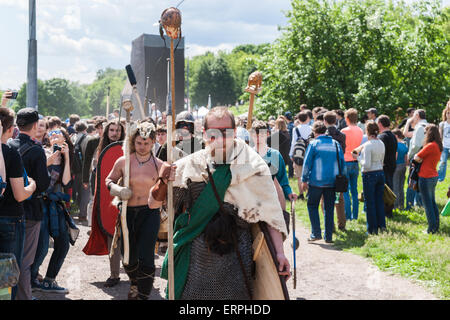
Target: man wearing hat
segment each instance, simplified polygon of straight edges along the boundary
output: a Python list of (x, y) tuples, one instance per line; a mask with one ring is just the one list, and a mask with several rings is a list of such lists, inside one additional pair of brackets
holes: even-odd
[[(205, 144), (203, 139), (199, 138), (194, 135), (195, 127), (195, 120), (191, 112), (184, 111), (177, 115), (175, 123), (176, 148), (176, 152), (175, 156), (176, 160), (182, 157), (196, 152), (205, 148)], [(167, 141), (160, 149), (156, 156), (163, 161), (167, 161)]]
[(376, 122), (377, 121), (378, 113), (376, 108), (371, 108), (367, 110), (365, 110), (365, 111), (368, 117), (368, 120), (372, 120)]
[(43, 215), (41, 209), (39, 195), (47, 189), (50, 183), (50, 177), (47, 170), (47, 159), (43, 148), (33, 141), (36, 135), (38, 126), (39, 116), (38, 112), (32, 108), (23, 108), (17, 114), (16, 123), (20, 132), (17, 138), (9, 142), (10, 147), (17, 150), (21, 156), (26, 173), (30, 177), (36, 182), (36, 189), (31, 198), (23, 202), (26, 223), (25, 232), (25, 239), (22, 264), (20, 270), (20, 274), (16, 299), (19, 300), (31, 300), (31, 280), (30, 267), (34, 260), (37, 247), (41, 223)]

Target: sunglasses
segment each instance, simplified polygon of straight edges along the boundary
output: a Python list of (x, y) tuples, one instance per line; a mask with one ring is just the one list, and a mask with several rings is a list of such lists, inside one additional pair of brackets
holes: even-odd
[(50, 132), (49, 135), (50, 137), (54, 135), (62, 135), (62, 134), (61, 130), (54, 130)]
[(207, 139), (214, 139), (219, 137), (228, 138), (235, 136), (234, 135), (234, 129), (232, 128), (213, 128), (206, 130), (205, 134), (206, 134)]
[(193, 130), (194, 128), (194, 124), (189, 122), (179, 122), (177, 123), (175, 128), (177, 129), (181, 129), (187, 127), (189, 129)]

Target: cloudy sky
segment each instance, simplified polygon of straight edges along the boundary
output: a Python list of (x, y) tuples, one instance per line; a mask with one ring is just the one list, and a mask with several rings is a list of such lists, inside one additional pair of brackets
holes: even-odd
[[(130, 62), (131, 42), (142, 34), (158, 34), (157, 22), (163, 10), (170, 6), (175, 6), (182, 0), (62, 0), (37, 0), (38, 77), (45, 80), (55, 77), (62, 77), (82, 83), (89, 83), (93, 81), (97, 70), (108, 67), (122, 68)], [(188, 49), (185, 54), (192, 56), (208, 51), (230, 50), (236, 45), (249, 43), (258, 44), (275, 40), (279, 35), (278, 26), (284, 26), (287, 21), (283, 12), (290, 9), (290, 0), (185, 0), (180, 6), (183, 16), (182, 30)], [(28, 0), (0, 0), (0, 28), (2, 35), (0, 54), (0, 89), (18, 89), (26, 80), (28, 25)], [(444, 4), (450, 4), (450, 0), (444, 0)]]

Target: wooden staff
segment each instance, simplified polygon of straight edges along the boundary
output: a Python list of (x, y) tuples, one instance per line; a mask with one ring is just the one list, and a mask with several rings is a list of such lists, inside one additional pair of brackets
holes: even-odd
[(294, 272), (293, 283), (294, 281), (293, 288), (296, 289), (297, 280), (296, 265), (296, 251), (297, 247), (296, 245), (295, 226), (295, 201), (292, 201), (291, 204), (291, 211), (292, 229), (292, 233), (293, 241), (292, 245), (293, 249), (293, 256)]
[(142, 104), (139, 93), (137, 87), (137, 83), (135, 75), (131, 65), (127, 65), (126, 68), (127, 73), (129, 81), (132, 87), (133, 92), (137, 100), (141, 115), (141, 119), (145, 119), (145, 111)]
[[(173, 41), (181, 36), (181, 12), (176, 8), (171, 7), (163, 11), (160, 21), (160, 31), (162, 38), (163, 36), (162, 29), (164, 29), (171, 40), (170, 50), (171, 88), (168, 87), (168, 92), (171, 92), (171, 102), (168, 98), (167, 123), (167, 131), (168, 135), (167, 144), (167, 162), (172, 165), (173, 161), (173, 149), (174, 145), (173, 136), (173, 130), (175, 126), (175, 114), (174, 110), (176, 110), (175, 99), (175, 77), (174, 48)], [(167, 203), (168, 217), (168, 270), (169, 300), (175, 300), (174, 274), (173, 229), (174, 214), (173, 201), (173, 181), (168, 181), (168, 199)]]
[(148, 108), (149, 112), (149, 116), (151, 117), (151, 108), (150, 110), (149, 105), (148, 90), (150, 81), (150, 77), (147, 77), (146, 80), (145, 98), (144, 101), (144, 110)]
[[(176, 113), (175, 94), (175, 75), (174, 46), (174, 41), (171, 37), (170, 52), (170, 57), (171, 61), (170, 65), (171, 69), (171, 89), (172, 107), (172, 111), (174, 111), (172, 115), (172, 129), (176, 128), (175, 127), (175, 117)], [(175, 139), (172, 140), (174, 141), (170, 140), (168, 141), (172, 141), (172, 147), (175, 147)]]
[[(134, 109), (131, 100), (123, 100), (123, 108), (126, 112), (126, 125), (125, 148), (124, 152), (125, 158), (125, 162), (124, 183), (124, 187), (129, 188), (130, 168), (130, 147), (128, 143), (128, 139), (130, 135), (131, 111)], [(122, 234), (123, 238), (123, 249), (124, 253), (123, 258), (123, 263), (126, 267), (129, 263), (129, 234), (127, 226), (127, 201), (122, 201), (122, 205), (120, 217)]]
[(106, 119), (108, 119), (110, 107), (110, 87), (108, 86), (107, 100), (106, 115)]
[(259, 94), (261, 92), (262, 88), (261, 89), (262, 83), (262, 76), (261, 72), (257, 71), (256, 71), (249, 76), (248, 85), (245, 90), (245, 91), (250, 93), (250, 101), (248, 113), (247, 124), (247, 130), (250, 130), (252, 126), (253, 114), (255, 95)]

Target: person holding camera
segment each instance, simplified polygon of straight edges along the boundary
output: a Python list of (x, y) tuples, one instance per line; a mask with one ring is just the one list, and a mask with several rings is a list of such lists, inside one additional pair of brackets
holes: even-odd
[(23, 205), (25, 213), (25, 240), (22, 265), (20, 269), (20, 273), (17, 296), (17, 300), (31, 300), (31, 279), (30, 268), (34, 260), (37, 247), (42, 217), (42, 213), (40, 201), (41, 195), (48, 187), (50, 183), (50, 177), (47, 171), (47, 161), (45, 153), (42, 147), (36, 144), (33, 140), (36, 134), (38, 126), (39, 116), (38, 112), (32, 108), (23, 108), (17, 114), (16, 124), (21, 132), (16, 139), (9, 141), (10, 147), (18, 151), (21, 156), (26, 173), (30, 177), (36, 182), (36, 189), (31, 198), (24, 201)]
[[(63, 189), (68, 187), (71, 181), (69, 136), (64, 134), (63, 129), (58, 129), (49, 132), (49, 142), (45, 148), (45, 152), (47, 156), (47, 168), (51, 178), (51, 182), (42, 200), (43, 216), (39, 237), (39, 241), (33, 265), (31, 267), (31, 283), (33, 290), (52, 293), (68, 293), (68, 290), (58, 285), (55, 280), (63, 264), (69, 249), (69, 232), (66, 222), (65, 202), (70, 201), (70, 196), (64, 193)], [(39, 268), (48, 252), (49, 237), (51, 236), (54, 241), (54, 249), (47, 270), (44, 280), (40, 283), (37, 278)]]
[(17, 99), (18, 93), (19, 92), (15, 91), (8, 90), (3, 93), (1, 102), (0, 106), (2, 107), (6, 107), (8, 102), (8, 101)]

